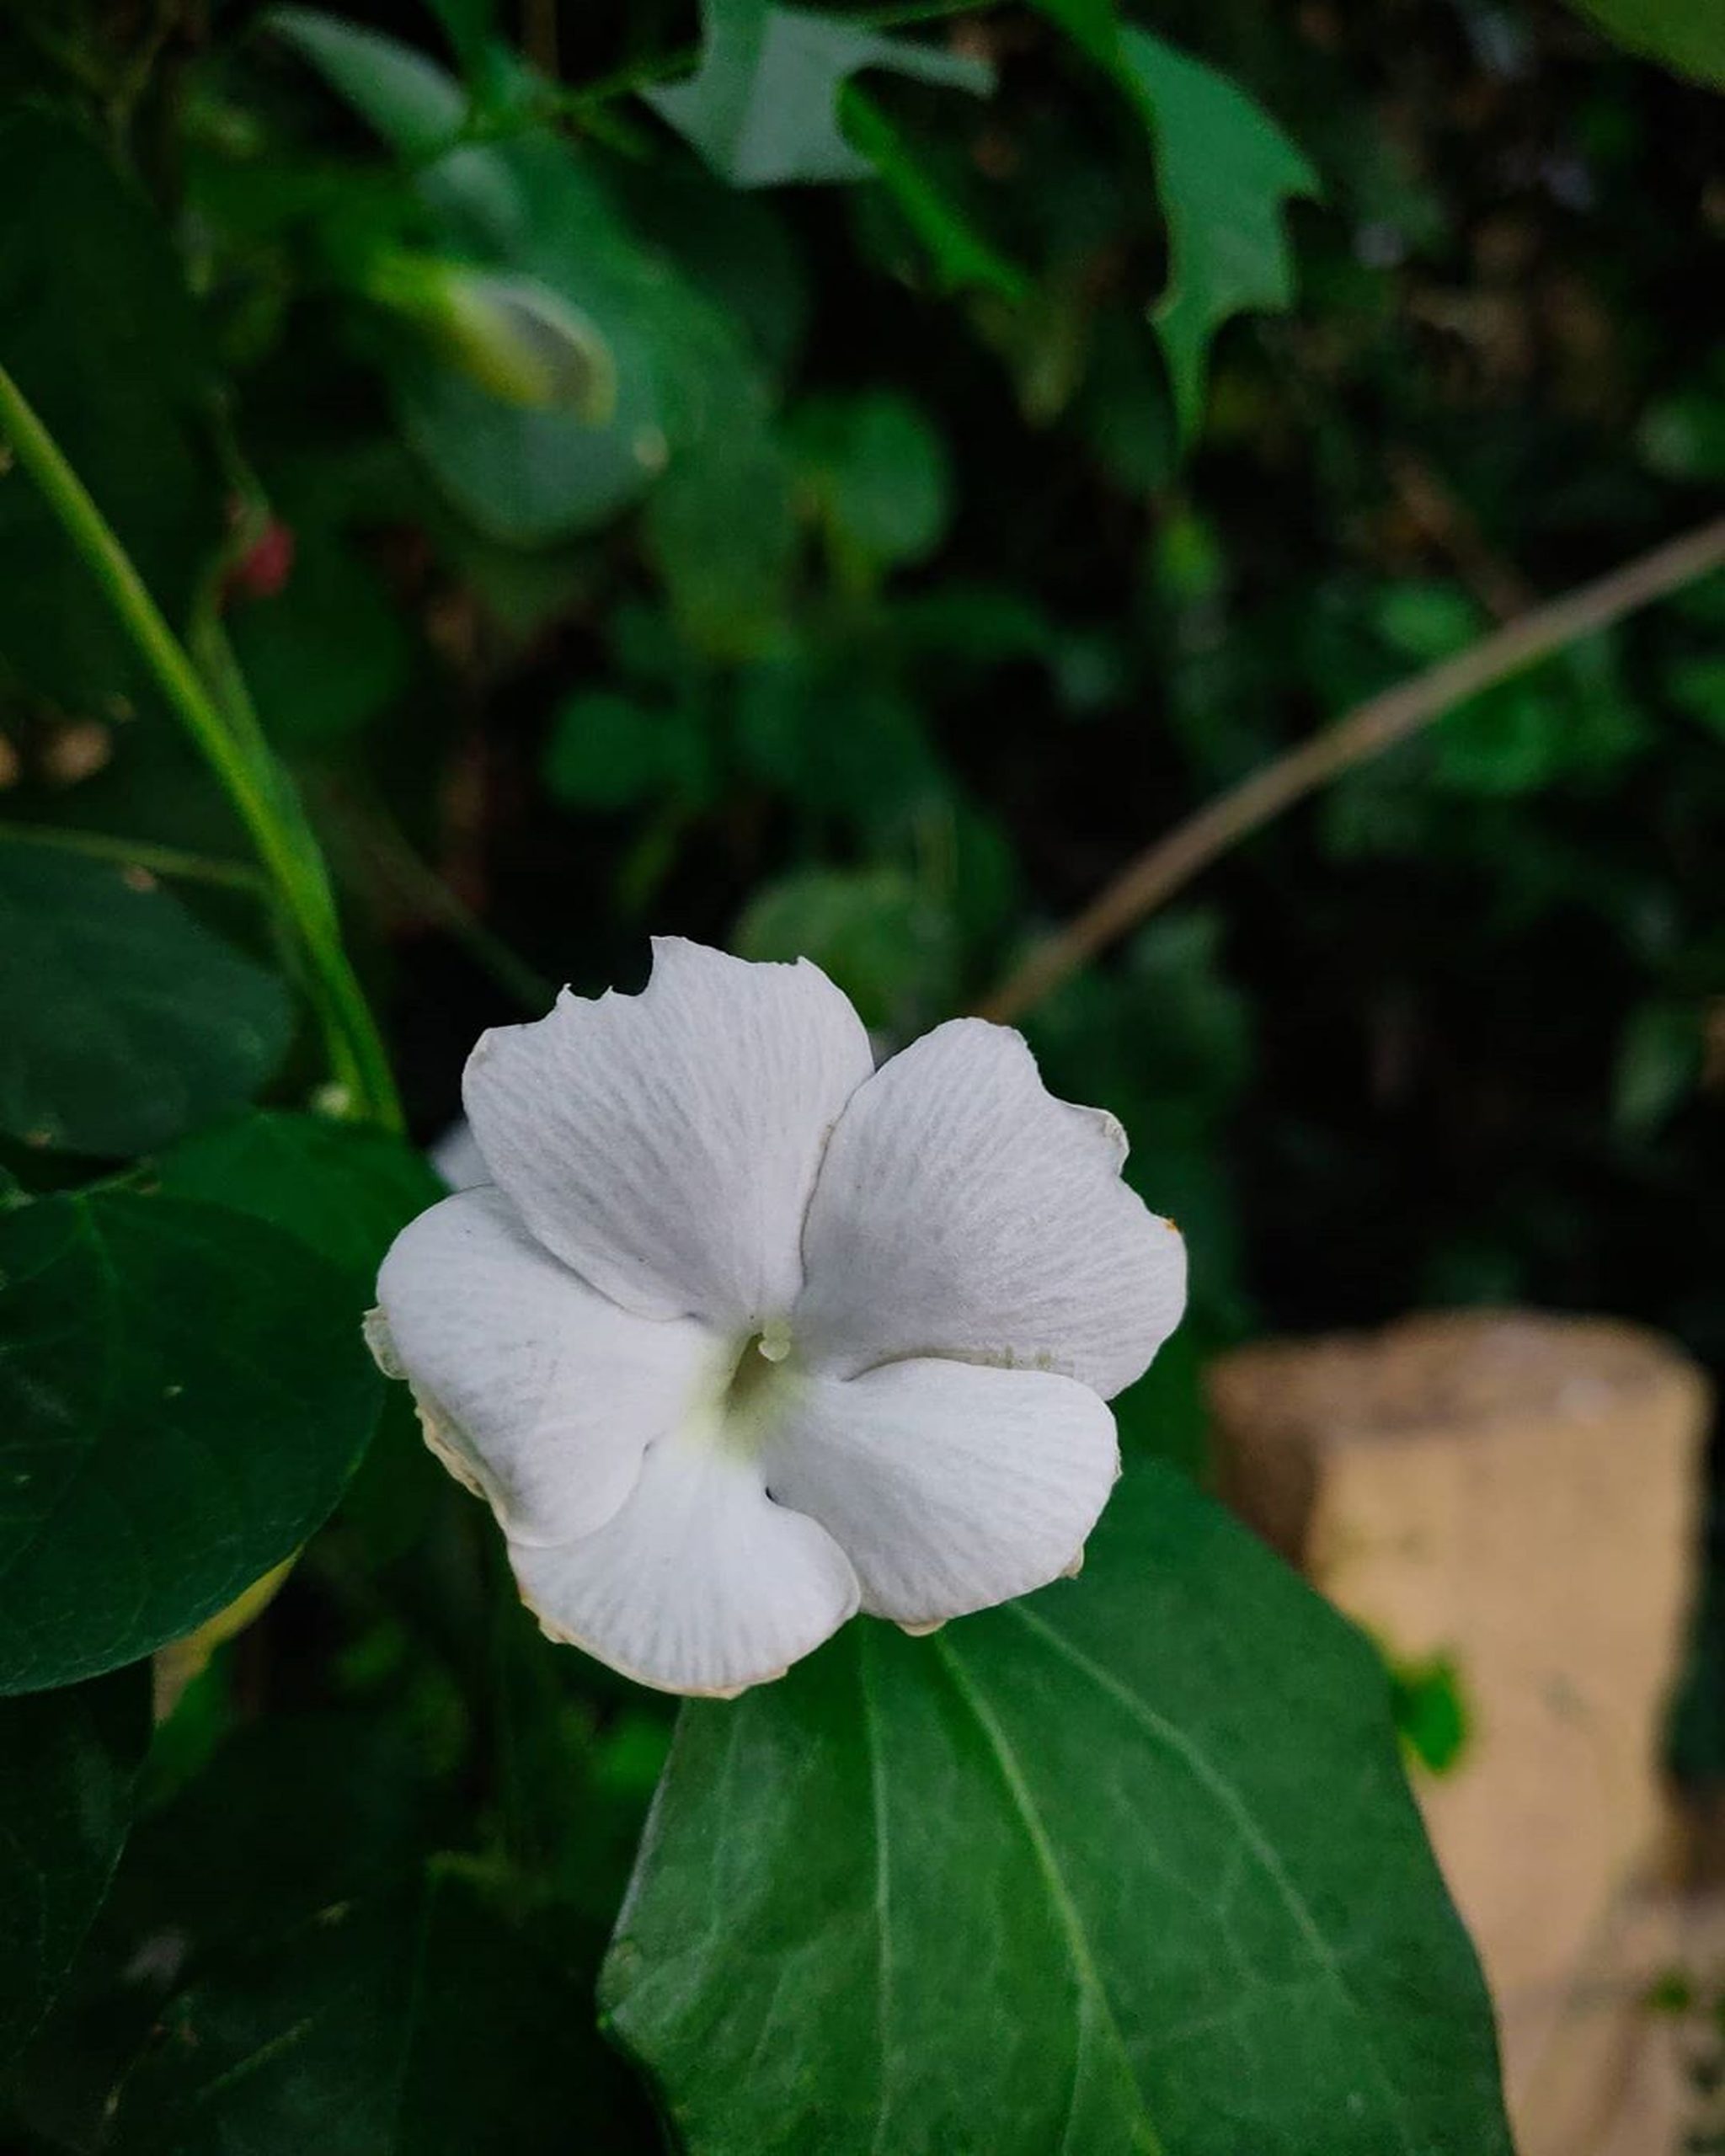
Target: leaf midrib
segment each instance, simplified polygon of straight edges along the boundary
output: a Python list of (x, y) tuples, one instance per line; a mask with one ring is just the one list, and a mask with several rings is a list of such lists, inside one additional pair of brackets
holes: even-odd
[[(934, 1652), (954, 1689), (980, 1729), (1015, 1814), (1023, 1829), (1052, 1903), (1081, 1994), (1087, 1994), (1099, 2011), (1134, 2108), (1135, 2141), (1141, 2156), (1169, 2156), (1148, 2112), (1115, 2013), (1052, 1843), (1012, 1748), (993, 1711), (948, 1641), (938, 1634), (933, 1641)], [(1065, 2148), (1076, 2108), (1084, 2054), (1082, 2023), (1075, 2033), (1072, 2079), (1060, 2147)]]
[(1008, 1613), (1119, 1705), (1146, 1733), (1172, 1750), (1223, 1806), (1280, 1898), (1325, 1980), (1360, 2028), (1362, 2044), (1384, 2095), (1403, 2156), (1419, 2156), (1418, 2143), (1410, 2138), (1393, 2081), (1373, 2040), (1371, 2023), (1343, 1975), (1334, 1952), (1273, 1844), (1234, 1786), (1214, 1766), (1188, 1735), (1033, 1611), (1013, 1603)]

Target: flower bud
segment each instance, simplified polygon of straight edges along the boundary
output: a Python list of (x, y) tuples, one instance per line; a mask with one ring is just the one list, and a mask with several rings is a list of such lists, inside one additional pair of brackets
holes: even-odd
[(525, 408), (566, 410), (589, 424), (605, 424), (615, 408), (617, 376), (610, 349), (591, 321), (554, 291), (533, 278), (434, 258), (396, 253), (377, 259), (370, 267), (364, 284), (368, 297), (427, 331), (443, 358), (501, 401)]

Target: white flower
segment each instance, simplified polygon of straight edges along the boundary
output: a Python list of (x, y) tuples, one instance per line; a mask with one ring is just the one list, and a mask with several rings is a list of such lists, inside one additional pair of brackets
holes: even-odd
[(1140, 1374), (1179, 1318), (1185, 1289), (1183, 1242), (1119, 1179), (1126, 1143), (1114, 1118), (1053, 1099), (1018, 1034), (974, 1019), (951, 1022), (874, 1070), (864, 1029), (846, 997), (813, 965), (752, 964), (679, 939), (660, 939), (649, 985), (639, 996), (562, 997), (545, 1020), (487, 1033), (467, 1067), (465, 1106), (494, 1184), (447, 1198), (404, 1230), (382, 1265), (371, 1337), (385, 1369), (409, 1380), (431, 1447), (496, 1513), (522, 1595), (546, 1629), (644, 1683), (676, 1692), (729, 1694), (782, 1673), (861, 1609), (919, 1631), (1073, 1572), (1119, 1469), (1110, 1398)]

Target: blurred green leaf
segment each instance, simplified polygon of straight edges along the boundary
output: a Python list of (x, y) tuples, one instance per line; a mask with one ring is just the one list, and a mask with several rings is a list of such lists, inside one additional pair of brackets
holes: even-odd
[(402, 41), (319, 10), (288, 5), (269, 9), (262, 19), (264, 26), (292, 48), (402, 157), (419, 161), (447, 148), (460, 132), (467, 114), (467, 99), (458, 83), (435, 62)]
[(0, 2063), (5, 2062), (30, 2033), (52, 2000), (99, 1908), (124, 1844), (130, 1820), (132, 1780), (150, 1734), (149, 1686), (143, 1673), (132, 1672), (43, 1695), (0, 1701)]
[(852, 829), (879, 833), (942, 798), (946, 787), (938, 761), (914, 704), (841, 647), (825, 648), (812, 641), (797, 643), (745, 669), (739, 684), (736, 715), (739, 744), (745, 770), (812, 814), (836, 818)]
[(873, 390), (852, 397), (810, 399), (793, 414), (791, 436), (800, 488), (819, 517), (841, 573), (865, 584), (882, 571), (923, 560), (938, 547), (952, 515), (953, 480), (942, 436), (916, 405), (895, 391)]
[(679, 627), (696, 647), (718, 659), (740, 659), (768, 647), (781, 618), (796, 541), (788, 459), (752, 401), (728, 425), (719, 418), (673, 462), (649, 498), (644, 515), (647, 548), (663, 577)]
[(1056, 2146), (1232, 2156), (1251, 2148), (1377, 2156), (1391, 2147), (1508, 2156), (1491, 2009), (1471, 1947), (1448, 1901), (1401, 1773), (1378, 1660), (1344, 1622), (1179, 1475), (1149, 1462), (1129, 1471), (1096, 1534), (1082, 1577), (916, 1641), (866, 1619), (787, 1677), (730, 1705), (686, 1706), (644, 1853), (601, 1982), (607, 2025), (647, 2069), (690, 2156), (881, 2150), (919, 2156), (957, 2146), (1040, 2156)]
[(1118, 64), (1121, 29), (1114, 0), (1035, 0), (1041, 12), (1058, 24), (1081, 50), (1103, 67), (1111, 69)]
[(1680, 392), (1653, 406), (1644, 416), (1637, 431), (1637, 443), (1650, 466), (1664, 477), (1693, 484), (1717, 484), (1725, 480), (1725, 381), (1717, 380), (1712, 384)]
[(1701, 1077), (1705, 1055), (1704, 1010), (1696, 1000), (1653, 999), (1638, 1005), (1630, 1014), (1620, 1038), (1613, 1083), (1613, 1117), (1619, 1129), (1632, 1137), (1646, 1138), (1656, 1134), (1696, 1089)]
[(0, 843), (0, 1129), (34, 1145), (105, 1155), (128, 1155), (165, 1142), (253, 1095), (271, 1075), (286, 1050), (292, 1027), (291, 1006), (279, 980), (206, 929), (147, 873), (37, 842)]
[(296, 1549), (328, 1514), (373, 1431), (382, 1388), (360, 1337), (358, 1302), (339, 1273), (280, 1230), (211, 1204), (102, 1192), (42, 1198), (0, 1219), (0, 1692), (45, 1689), (131, 1662), (197, 1627)]
[(1217, 330), (1240, 312), (1286, 309), (1295, 299), (1294, 265), (1282, 214), (1288, 198), (1322, 194), (1317, 176), (1303, 155), (1258, 104), (1225, 77), (1135, 26), (1120, 35), (1122, 81), (1136, 94), (1156, 140), (1161, 197), (1169, 235), (1169, 284), (1152, 317), (1167, 359), (1180, 433), (1188, 440), (1197, 432), (1202, 414), (1208, 355)]
[(294, 553), (291, 571), (279, 592), (234, 604), (227, 620), (235, 656), (267, 732), (276, 744), (290, 750), (328, 748), (380, 718), (404, 695), (411, 678), (414, 646), (402, 615), (371, 561), (336, 525), (314, 520), (293, 524)]
[(656, 799), (698, 798), (707, 788), (710, 761), (708, 748), (695, 714), (684, 709), (652, 707), (609, 691), (587, 691), (568, 698), (558, 709), (545, 753), (544, 781), (553, 797), (573, 807), (605, 811), (625, 810)]
[[(29, 210), (8, 220), (0, 257), (0, 355), (101, 509), (170, 622), (182, 622), (221, 536), (220, 494), (204, 425), (211, 384), (203, 331), (168, 234), (142, 195), (115, 171), (96, 143), (70, 120), (45, 107), (19, 105), (0, 115), (0, 199)], [(31, 690), (67, 707), (112, 717), (150, 692), (140, 663), (29, 478), (18, 468), (0, 469), (0, 659)]]
[(1441, 1654), (1413, 1662), (1387, 1658), (1393, 1717), (1398, 1732), (1409, 1752), (1429, 1774), (1441, 1775), (1452, 1770), (1462, 1760), (1471, 1737), (1472, 1719), (1464, 1694), (1460, 1669), (1452, 1656)]
[(875, 69), (985, 94), (992, 84), (991, 72), (980, 63), (858, 28), (837, 18), (772, 4), (770, 0), (702, 0), (706, 42), (700, 70), (688, 82), (643, 92), (647, 102), (697, 149), (715, 173), (740, 188), (867, 179), (873, 171), (868, 157), (840, 131), (836, 102), (841, 84), (863, 69)]
[[(1437, 786), (1476, 797), (1514, 796), (1570, 776), (1608, 773), (1648, 744), (1649, 732), (1621, 678), (1615, 642), (1608, 636), (1594, 636), (1570, 646), (1551, 660), (1469, 699), (1445, 713), (1431, 736), (1430, 766)], [(1430, 664), (1455, 655), (1485, 634), (1490, 626), (1481, 607), (1454, 586), (1411, 579), (1383, 588), (1372, 602), (1373, 627), (1388, 646), (1410, 664)]]
[(521, 1919), (482, 1869), (445, 1856), (410, 1882), (369, 1899), (336, 1904), (295, 1934), (264, 1942), (195, 1983), (166, 2009), (159, 2045), (125, 2082), (111, 2145), (116, 2156), (208, 2156), (243, 2148), (254, 2156), (299, 2156), (313, 2146), (356, 2156), (469, 2156), (483, 2148), (522, 2156), (561, 2156), (573, 2146), (600, 2153), (639, 2146), (640, 2108), (591, 2031), (583, 1987), (558, 1929)]
[(1677, 661), (1667, 670), (1666, 682), (1669, 693), (1684, 711), (1714, 734), (1725, 739), (1725, 656), (1707, 655)]
[(737, 924), (734, 947), (741, 957), (758, 960), (811, 959), (834, 979), (854, 1003), (867, 1026), (904, 1038), (918, 1024), (943, 1013), (956, 995), (957, 950), (956, 922), (908, 872), (884, 863), (859, 870), (815, 869), (794, 873), (758, 890)]
[(1710, 0), (1569, 0), (1572, 4), (1619, 43), (1717, 88), (1725, 88), (1725, 14)]
[(495, 0), (428, 0), (432, 12), (445, 29), (453, 48), (466, 65), (474, 62), (481, 55), (486, 41), (494, 30)]

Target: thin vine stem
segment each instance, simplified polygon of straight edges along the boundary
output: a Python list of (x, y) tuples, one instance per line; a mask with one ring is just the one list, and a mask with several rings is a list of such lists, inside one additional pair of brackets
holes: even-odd
[(261, 873), (248, 863), (226, 861), (177, 847), (136, 841), (115, 834), (57, 826), (0, 821), (0, 845), (21, 844), (68, 852), (171, 880), (183, 880), (240, 891), (255, 897), (268, 896), (268, 888)]
[(1470, 697), (1725, 564), (1725, 517), (1678, 537), (1546, 605), (1532, 609), (1458, 654), (1366, 701), (1343, 718), (1247, 776), (1137, 856), (1075, 918), (1037, 947), (976, 1006), (978, 1015), (1006, 1023), (1019, 1020), (1098, 953), (1192, 881), (1200, 872), (1290, 807), (1357, 765), (1408, 739)]
[(324, 1033), (333, 1073), (355, 1113), (393, 1129), (402, 1128), (402, 1114), (387, 1056), (344, 947), (334, 899), (315, 841), (286, 776), (259, 738), (232, 724), (164, 618), (115, 532), (8, 371), (0, 366), (0, 430), (36, 483), (163, 693), (224, 788), (264, 865), (279, 910), (289, 926), (307, 993)]

